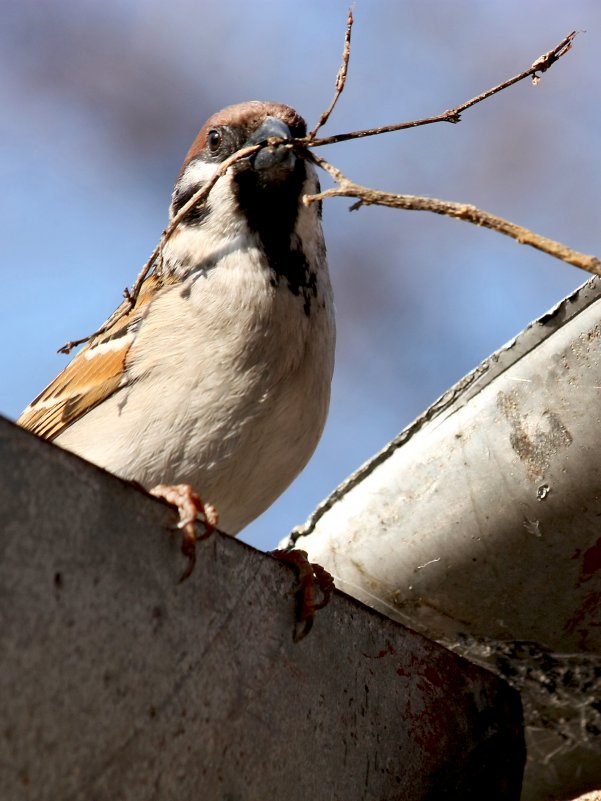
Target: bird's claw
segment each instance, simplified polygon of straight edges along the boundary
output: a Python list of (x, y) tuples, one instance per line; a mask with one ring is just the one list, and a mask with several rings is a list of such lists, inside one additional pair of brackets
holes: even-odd
[[(160, 484), (150, 490), (150, 494), (167, 502), (177, 507), (180, 519), (175, 528), (182, 531), (182, 540), (181, 551), (188, 559), (188, 564), (178, 583), (185, 581), (192, 574), (196, 561), (196, 541), (208, 538), (214, 531), (218, 523), (219, 518), (217, 510), (212, 504), (204, 503), (190, 485), (185, 484), (173, 485)], [(204, 526), (204, 530), (201, 534), (197, 534), (196, 523), (200, 519)]]
[(298, 584), (292, 591), (297, 600), (296, 619), (293, 635), (294, 642), (298, 642), (306, 636), (312, 628), (316, 611), (326, 606), (329, 602), (334, 589), (334, 580), (330, 573), (317, 563), (309, 562), (307, 552), (300, 549), (293, 549), (289, 550), (277, 549), (271, 553), (277, 559), (291, 566), (296, 570), (298, 577)]

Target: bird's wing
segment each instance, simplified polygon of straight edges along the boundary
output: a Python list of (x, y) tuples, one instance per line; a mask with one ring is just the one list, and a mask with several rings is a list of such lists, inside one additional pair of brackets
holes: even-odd
[(119, 317), (119, 313), (123, 308), (123, 304), (114, 314), (115, 322), (104, 332), (90, 341), (67, 366), (31, 403), (23, 412), (17, 421), (19, 425), (46, 439), (52, 440), (68, 427), (127, 383), (127, 359), (138, 325), (161, 286), (161, 279), (152, 273), (144, 283), (133, 310)]

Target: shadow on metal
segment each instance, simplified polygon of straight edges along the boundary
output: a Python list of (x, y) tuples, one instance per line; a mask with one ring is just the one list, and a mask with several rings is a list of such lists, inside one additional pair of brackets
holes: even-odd
[(521, 692), (527, 728), (528, 760), (524, 783), (523, 801), (558, 801), (601, 786), (601, 402), (601, 282), (593, 278), (470, 373), (322, 503), (305, 526), (293, 533), (292, 539), (334, 575), (338, 587), (504, 677)]

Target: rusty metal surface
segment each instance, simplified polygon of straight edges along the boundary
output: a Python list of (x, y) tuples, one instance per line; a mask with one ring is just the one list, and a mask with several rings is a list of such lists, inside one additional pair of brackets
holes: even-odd
[(136, 801), (176, 799), (211, 801), (255, 801), (259, 799), (373, 801), (470, 801), (518, 799), (524, 755), (519, 696), (497, 677), (339, 593), (319, 615), (311, 634), (298, 645), (292, 642), (294, 600), (289, 592), (296, 581), (287, 567), (239, 542), (217, 535), (200, 544), (197, 567), (188, 582), (176, 584), (184, 564), (178, 546), (165, 531), (175, 518), (172, 510), (97, 469), (0, 419), (0, 697), (3, 701), (0, 734), (0, 798), (4, 801)]
[(529, 801), (568, 798), (601, 784), (601, 411), (601, 284), (593, 279), (483, 363), (347, 481), (322, 504), (299, 534), (298, 544), (336, 576), (337, 585), (359, 599), (508, 677), (522, 693), (528, 727), (529, 756), (523, 797)]

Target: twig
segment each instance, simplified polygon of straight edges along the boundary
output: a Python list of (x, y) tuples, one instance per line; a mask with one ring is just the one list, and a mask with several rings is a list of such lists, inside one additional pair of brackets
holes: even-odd
[(309, 147), (315, 147), (407, 129), (434, 123), (445, 122), (456, 123), (460, 121), (462, 112), (514, 84), (532, 76), (535, 83), (539, 83), (540, 77), (535, 73), (541, 73), (546, 71), (558, 60), (570, 50), (577, 32), (573, 31), (551, 50), (537, 58), (528, 69), (488, 90), (483, 92), (470, 100), (440, 114), (425, 118), (376, 128), (372, 128), (320, 138), (312, 138), (310, 134), (302, 143)]
[(314, 161), (332, 176), (338, 186), (313, 195), (305, 195), (304, 202), (308, 204), (330, 197), (340, 196), (357, 198), (358, 202), (352, 205), (350, 210), (354, 210), (363, 205), (378, 205), (409, 210), (427, 211), (464, 220), (479, 226), (485, 227), (511, 237), (521, 244), (526, 244), (554, 257), (597, 276), (601, 276), (601, 260), (594, 256), (578, 252), (559, 242), (537, 234), (523, 227), (480, 209), (472, 205), (418, 196), (387, 193), (356, 184), (345, 176), (335, 167), (316, 155), (312, 154)]
[(351, 31), (354, 20), (351, 7), (348, 11), (342, 60), (336, 79), (334, 96), (328, 108), (321, 115), (317, 123), (308, 135), (308, 140), (314, 140), (319, 129), (325, 125), (334, 109), (345, 86), (348, 70), (350, 56), (351, 38)]
[(214, 175), (186, 202), (172, 219), (161, 235), (159, 242), (137, 277), (131, 289), (125, 288), (123, 293), (125, 301), (108, 319), (100, 328), (91, 334), (78, 340), (70, 341), (59, 348), (58, 352), (69, 354), (73, 348), (89, 341), (105, 332), (119, 320), (128, 314), (134, 307), (145, 279), (153, 268), (161, 264), (164, 247), (186, 214), (197, 204), (205, 201), (216, 182), (227, 170), (234, 163), (253, 154), (270, 142), (266, 142), (240, 149), (224, 161)]
[[(438, 122), (459, 122), (463, 111), (529, 76), (537, 83), (539, 79), (537, 73), (545, 72), (560, 58), (571, 49), (577, 31), (569, 34), (555, 47), (535, 60), (529, 69), (461, 104), (436, 116), (393, 125), (367, 129), (318, 139), (315, 134), (328, 120), (345, 86), (350, 56), (351, 32), (353, 21), (352, 10), (349, 9), (341, 67), (337, 75), (335, 93), (332, 101), (314, 128), (306, 137), (285, 141), (286, 145), (305, 157), (309, 157), (332, 175), (340, 186), (315, 195), (305, 197), (305, 202), (309, 203), (321, 198), (336, 196), (358, 197), (359, 201), (353, 208), (366, 204), (376, 204), (415, 210), (426, 210), (467, 220), (494, 229), (590, 272), (601, 275), (600, 262), (594, 257), (578, 253), (558, 243), (468, 205), (413, 196), (388, 194), (354, 184), (335, 168), (306, 149), (329, 144), (386, 133)], [(134, 308), (144, 281), (153, 269), (160, 270), (165, 245), (187, 213), (197, 204), (205, 201), (216, 182), (232, 164), (268, 145), (282, 144), (284, 140), (271, 139), (266, 142), (239, 150), (224, 161), (211, 179), (180, 209), (163, 232), (157, 246), (138, 275), (131, 289), (124, 289), (124, 302), (97, 331), (78, 340), (71, 341), (59, 348), (59, 352), (70, 353), (73, 348), (89, 341), (105, 332)]]

